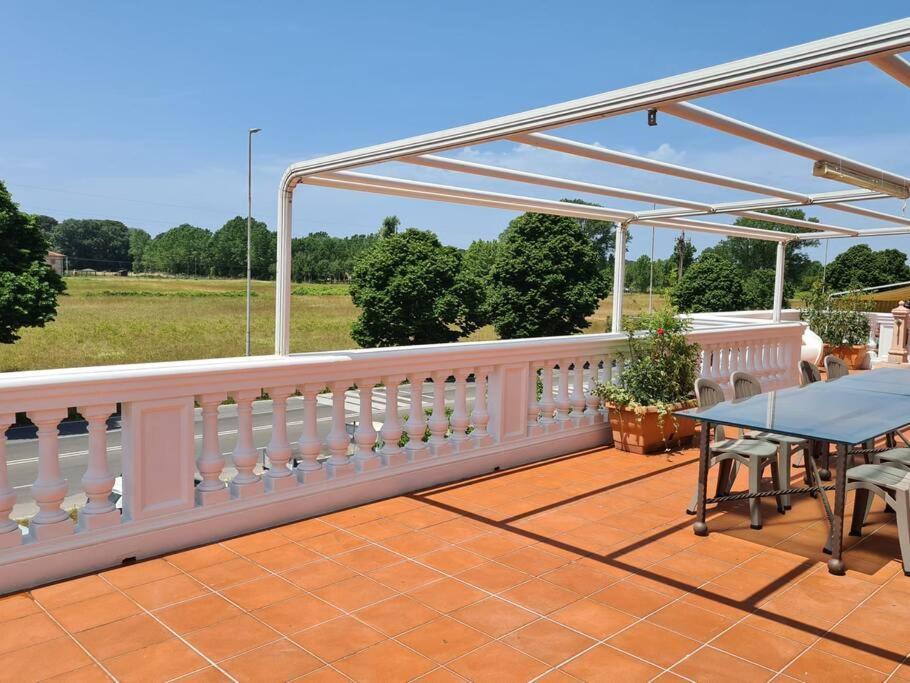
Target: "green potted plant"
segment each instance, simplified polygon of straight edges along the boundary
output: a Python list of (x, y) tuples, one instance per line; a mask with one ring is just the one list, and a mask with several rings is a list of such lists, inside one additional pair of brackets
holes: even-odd
[(694, 420), (677, 420), (671, 412), (695, 405), (693, 393), (700, 363), (700, 346), (687, 340), (686, 333), (690, 327), (688, 320), (677, 315), (676, 309), (668, 307), (655, 312), (627, 319), (624, 323), (629, 339), (629, 352), (622, 355), (623, 364), (616, 383), (600, 383), (593, 390), (607, 407), (615, 445), (622, 450), (640, 453), (649, 453), (687, 444), (694, 436)]
[(806, 306), (801, 312), (801, 317), (821, 339), (824, 345), (823, 357), (832, 354), (844, 360), (852, 370), (863, 366), (867, 352), (866, 345), (870, 329), (870, 322), (863, 312), (865, 305), (858, 292), (839, 297), (832, 297), (821, 287), (816, 285), (806, 298)]

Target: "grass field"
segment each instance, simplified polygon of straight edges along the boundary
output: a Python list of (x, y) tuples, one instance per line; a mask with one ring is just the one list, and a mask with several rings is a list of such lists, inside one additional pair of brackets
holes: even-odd
[[(42, 328), (22, 330), (20, 340), (12, 345), (0, 345), (0, 371), (5, 371), (238, 356), (244, 353), (245, 283), (241, 280), (187, 280), (132, 277), (67, 277), (68, 294), (59, 301), (57, 320)], [(291, 350), (297, 352), (349, 349), (356, 346), (350, 338), (350, 326), (358, 312), (349, 297), (347, 285), (298, 285), (300, 293), (292, 295)], [(252, 349), (254, 354), (272, 354), (274, 329), (274, 282), (254, 282), (252, 305)], [(604, 332), (612, 304), (606, 298), (592, 317), (589, 332)], [(647, 310), (648, 296), (626, 295), (624, 310), (629, 314)], [(469, 340), (496, 339), (495, 332), (489, 327), (477, 331)], [(662, 301), (655, 296), (655, 307)]]

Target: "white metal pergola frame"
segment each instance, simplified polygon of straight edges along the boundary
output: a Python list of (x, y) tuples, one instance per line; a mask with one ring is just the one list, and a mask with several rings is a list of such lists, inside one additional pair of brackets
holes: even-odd
[[(910, 219), (872, 210), (855, 203), (889, 196), (879, 192), (855, 189), (808, 194), (712, 173), (549, 135), (541, 132), (579, 123), (652, 109), (814, 161), (824, 160), (910, 188), (910, 179), (691, 104), (690, 100), (866, 61), (910, 88), (910, 64), (897, 54), (910, 49), (910, 17), (704, 69), (533, 110), (293, 164), (284, 172), (279, 189), (275, 354), (290, 354), (291, 229), (293, 192), (298, 183), (460, 204), (614, 221), (618, 223), (615, 253), (624, 256), (628, 227), (633, 224), (773, 241), (778, 244), (772, 320), (779, 322), (783, 296), (785, 247), (793, 240), (910, 234)], [(753, 193), (762, 198), (714, 204), (583, 182), (442, 157), (434, 153), (504, 140)], [(366, 174), (348, 170), (392, 161), (397, 161), (451, 171), (637, 201), (669, 207), (638, 212)], [(762, 209), (814, 205), (892, 223), (887, 227), (868, 230), (775, 217), (772, 221), (818, 232), (791, 234), (699, 219), (710, 214), (729, 214), (768, 221)], [(625, 258), (615, 258), (612, 331), (620, 330), (625, 266)]]

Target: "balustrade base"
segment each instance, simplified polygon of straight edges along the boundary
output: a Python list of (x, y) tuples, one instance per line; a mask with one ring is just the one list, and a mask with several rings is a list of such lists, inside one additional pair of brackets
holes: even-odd
[(416, 462), (429, 459), (433, 457), (433, 455), (428, 446), (424, 443), (424, 447), (415, 449), (406, 448), (405, 451), (410, 462)]
[(329, 478), (329, 473), (325, 467), (320, 467), (315, 469), (297, 469), (297, 480), (301, 483), (313, 483), (325, 481)]
[(358, 457), (356, 456), (353, 458), (357, 472), (368, 472), (379, 468), (383, 466), (383, 463), (380, 457), (376, 455), (372, 455), (367, 457)]
[(493, 445), (494, 441), (492, 435), (488, 434), (484, 434), (482, 435), (472, 435), (471, 439), (473, 444), (473, 448), (480, 448), (489, 446)]
[(119, 525), (121, 520), (121, 512), (117, 509), (113, 509), (108, 511), (97, 513), (89, 513), (81, 512), (78, 517), (77, 527), (79, 531), (90, 531)]
[(456, 452), (455, 446), (449, 440), (441, 443), (429, 443), (429, 447), (433, 457), (441, 457), (450, 455)]
[(242, 483), (230, 482), (230, 489), (231, 497), (241, 499), (263, 495), (265, 492), (265, 485), (261, 478), (257, 481), (248, 483)]
[(263, 477), (265, 484), (265, 488), (266, 492), (287, 490), (295, 487), (298, 483), (290, 470), (288, 470), (288, 474), (280, 477), (272, 477), (267, 475)]
[(30, 523), (28, 530), (28, 536), (30, 541), (46, 541), (52, 539), (73, 535), (75, 532), (75, 523), (68, 517), (60, 521), (47, 523)]
[(461, 453), (472, 451), (476, 448), (476, 442), (468, 436), (458, 440), (453, 439), (452, 444), (456, 452)]
[(0, 533), (0, 548), (4, 548), (17, 547), (23, 543), (23, 535), (22, 530), (19, 526), (7, 532)]
[(334, 464), (329, 462), (325, 464), (330, 478), (334, 479), (352, 476), (356, 474), (356, 468), (353, 462), (342, 464)]
[(537, 437), (541, 436), (547, 432), (544, 425), (537, 423), (538, 424), (528, 425), (527, 432), (528, 437)]
[(390, 467), (397, 467), (406, 464), (409, 460), (408, 454), (403, 449), (392, 453), (381, 453), (381, 458), (384, 465)]
[(205, 506), (225, 502), (231, 499), (231, 493), (227, 486), (224, 486), (219, 489), (209, 490), (201, 490), (197, 487), (195, 490), (195, 504), (198, 506)]

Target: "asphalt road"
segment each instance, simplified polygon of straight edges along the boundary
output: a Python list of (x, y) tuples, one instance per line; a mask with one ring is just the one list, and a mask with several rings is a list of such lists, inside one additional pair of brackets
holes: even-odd
[[(10, 438), (7, 443), (7, 459), (10, 482), (18, 494), (12, 517), (21, 519), (33, 515), (37, 510), (30, 493), (30, 488), (37, 476), (37, 438)], [(81, 478), (86, 471), (88, 456), (88, 436), (84, 433), (66, 433), (59, 437), (61, 471), (68, 484), (68, 494), (64, 503), (65, 508), (82, 505), (86, 500), (81, 485)], [(220, 444), (228, 465), (222, 478), (230, 478), (234, 471), (230, 466), (230, 454), (237, 440), (237, 419), (234, 405), (226, 405), (219, 409), (219, 428)], [(254, 442), (257, 448), (264, 448), (271, 438), (272, 416), (271, 401), (256, 401), (253, 406)], [(289, 439), (293, 445), (302, 432), (303, 416), (302, 397), (292, 397), (288, 402), (287, 420)], [(121, 471), (121, 430), (117, 427), (108, 430), (108, 460), (111, 471), (118, 475)], [(320, 437), (324, 438), (331, 429), (331, 394), (320, 394), (317, 403), (317, 426)], [(346, 424), (352, 425), (359, 419), (359, 397), (356, 391), (348, 391), (345, 402)], [(373, 393), (373, 420), (378, 430), (385, 411), (385, 391), (378, 387)], [(409, 409), (409, 385), (402, 385), (399, 390), (399, 409), (403, 413)], [(201, 409), (196, 409), (196, 457), (200, 453), (202, 445)], [(432, 385), (424, 385), (424, 406), (429, 405), (432, 398)], [(450, 384), (447, 388), (447, 404), (452, 405), (454, 387)], [(469, 385), (469, 411), (473, 386)]]

